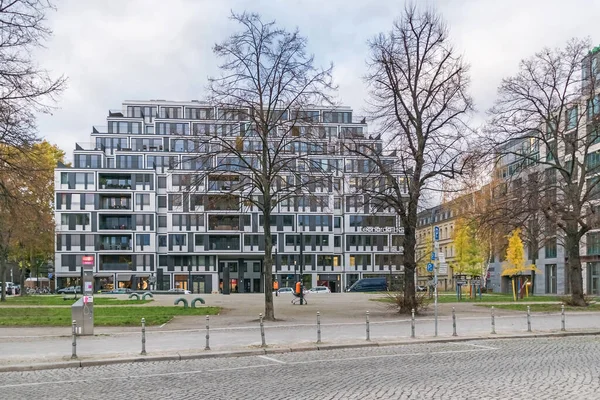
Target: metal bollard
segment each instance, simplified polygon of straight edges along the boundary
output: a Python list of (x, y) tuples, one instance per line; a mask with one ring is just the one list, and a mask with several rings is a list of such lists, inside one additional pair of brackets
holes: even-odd
[(369, 311), (366, 311), (366, 340), (369, 341), (370, 341), (370, 326), (369, 315)]
[(561, 331), (566, 331), (565, 324), (565, 308), (564, 303), (561, 303)]
[(206, 343), (204, 351), (205, 350), (210, 350), (209, 341), (209, 317), (207, 314), (206, 319), (206, 334), (205, 339), (206, 337)]
[(531, 329), (530, 306), (527, 306), (527, 331), (529, 332), (533, 331)]
[(414, 307), (411, 311), (412, 316), (411, 319), (411, 338), (415, 338), (415, 310)]
[(453, 332), (452, 336), (457, 336), (456, 325), (456, 318), (455, 309), (453, 306), (452, 311), (452, 316), (453, 328)]
[(145, 330), (146, 332), (145, 323), (145, 318), (143, 318), (141, 319), (142, 331), (142, 348), (141, 355), (146, 355), (146, 339)]
[(491, 334), (496, 334), (495, 325), (495, 310), (493, 305), (491, 308)]
[(320, 344), (321, 342), (321, 330), (320, 317), (320, 313), (321, 312), (317, 311), (317, 344)]
[(266, 343), (265, 336), (263, 320), (263, 315), (261, 312), (259, 315), (260, 322), (261, 340), (262, 342), (261, 347), (266, 347)]
[(77, 344), (76, 343), (76, 320), (73, 320), (72, 323), (72, 354), (71, 359), (77, 359), (77, 355), (76, 348)]

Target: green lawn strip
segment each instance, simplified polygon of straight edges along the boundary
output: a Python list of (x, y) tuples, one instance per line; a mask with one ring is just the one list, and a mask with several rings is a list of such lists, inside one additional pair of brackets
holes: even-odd
[[(209, 307), (187, 308), (170, 306), (166, 307), (126, 307), (100, 307), (94, 308), (95, 313), (94, 322), (96, 326), (136, 326), (141, 324), (141, 318), (146, 318), (146, 325), (159, 325), (167, 322), (175, 316), (184, 315), (214, 315), (220, 312), (220, 307)], [(0, 326), (71, 326), (71, 310), (67, 308), (47, 308), (22, 307), (18, 308), (0, 308)]]
[[(503, 309), (516, 311), (520, 311), (527, 312), (527, 304), (518, 303), (520, 304), (500, 304), (496, 305), (490, 304), (477, 304), (477, 306), (491, 308), (493, 305), (495, 309)], [(528, 306), (532, 312), (561, 312), (561, 304), (532, 304)], [(577, 307), (565, 306), (565, 311), (600, 311), (600, 304), (591, 304), (586, 307)]]
[[(513, 297), (511, 295), (493, 294), (483, 294), (481, 300), (478, 298), (471, 298), (463, 294), (461, 301), (457, 300), (456, 295), (449, 295), (446, 294), (442, 295), (438, 295), (438, 303), (476, 303), (509, 302), (513, 301)], [(523, 299), (519, 299), (519, 303), (538, 302), (559, 302), (563, 301), (563, 298), (558, 296), (532, 296)], [(384, 295), (383, 297), (370, 299), (372, 301), (377, 301), (387, 303), (393, 302), (390, 298)], [(432, 303), (434, 299), (433, 296), (429, 297), (426, 294), (425, 297)]]
[[(54, 305), (69, 306), (75, 302), (72, 295), (64, 296), (55, 296), (34, 295), (30, 296), (23, 296), (9, 297), (6, 302), (0, 303), (0, 308), (3, 305), (9, 305), (13, 306), (20, 305), (26, 306), (37, 305)], [(113, 297), (106, 297), (94, 296), (94, 305), (121, 305), (144, 304), (152, 301), (151, 299), (147, 300), (121, 299), (117, 299)], [(64, 300), (65, 296), (68, 300)], [(79, 295), (78, 299), (82, 297)]]

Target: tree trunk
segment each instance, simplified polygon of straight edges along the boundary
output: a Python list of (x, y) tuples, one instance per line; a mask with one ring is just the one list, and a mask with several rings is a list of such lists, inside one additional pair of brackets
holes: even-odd
[(1, 292), (0, 299), (1, 303), (6, 301), (6, 275), (7, 257), (3, 255), (0, 255), (0, 280), (1, 278), (0, 290)]
[(416, 239), (414, 229), (405, 226), (404, 251), (404, 271), (405, 275), (404, 294), (404, 299), (403, 306), (400, 310), (401, 313), (410, 313), (413, 308), (418, 312), (415, 289), (415, 273), (416, 269), (415, 254)]
[(272, 253), (272, 242), (270, 224), (271, 211), (268, 207), (271, 200), (265, 196), (265, 202), (263, 216), (264, 214), (264, 224), (263, 228), (265, 249), (263, 275), (264, 279), (265, 301), (265, 306), (264, 319), (272, 321), (275, 320), (273, 298), (273, 287), (272, 268), (273, 264)]
[(566, 273), (569, 274), (572, 306), (586, 306), (583, 290), (582, 270), (579, 249), (579, 236), (576, 229), (574, 230), (569, 230), (565, 232), (565, 236), (566, 247), (565, 249), (568, 260)]

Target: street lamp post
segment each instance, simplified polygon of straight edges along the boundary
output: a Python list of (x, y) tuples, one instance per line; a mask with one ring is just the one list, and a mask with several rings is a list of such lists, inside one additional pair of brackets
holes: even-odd
[(192, 269), (191, 265), (191, 261), (188, 260), (188, 290), (192, 291), (191, 290), (192, 286), (192, 282), (191, 273)]

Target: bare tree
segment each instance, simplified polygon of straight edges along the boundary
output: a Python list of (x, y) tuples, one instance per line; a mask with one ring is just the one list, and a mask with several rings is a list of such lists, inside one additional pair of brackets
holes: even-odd
[[(390, 140), (383, 152), (355, 150), (360, 154), (375, 162), (382, 175), (388, 178), (389, 185), (382, 190), (373, 190), (369, 193), (379, 201), (382, 207), (391, 207), (396, 211), (404, 228), (405, 309), (406, 313), (416, 305), (414, 274), (417, 266), (415, 256), (417, 214), (420, 200), (426, 192), (441, 187), (441, 178), (453, 178), (461, 172), (465, 160), (460, 150), (464, 150), (466, 130), (465, 119), (472, 109), (472, 101), (467, 92), (469, 82), (467, 65), (449, 43), (449, 31), (441, 17), (433, 10), (421, 11), (415, 6), (407, 6), (388, 34), (380, 34), (370, 41), (369, 71), (365, 78), (370, 90), (370, 102), (372, 114)], [(393, 157), (392, 163), (383, 159), (382, 154)]]
[(222, 60), (220, 77), (210, 79), (210, 103), (216, 105), (219, 112), (217, 118), (226, 121), (247, 121), (247, 124), (239, 124), (230, 134), (219, 132), (209, 134), (204, 143), (206, 161), (201, 174), (208, 175), (209, 185), (227, 182), (222, 189), (239, 199), (243, 205), (256, 209), (262, 217), (264, 248), (263, 270), (265, 295), (265, 319), (275, 319), (272, 291), (273, 241), (271, 230), (271, 216), (277, 205), (290, 198), (297, 203), (307, 201), (311, 185), (317, 184), (318, 173), (331, 171), (329, 167), (323, 169), (321, 160), (328, 147), (323, 143), (324, 133), (313, 125), (320, 120), (319, 107), (333, 104), (329, 93), (336, 89), (332, 82), (332, 64), (327, 68), (315, 67), (313, 56), (307, 53), (307, 39), (301, 36), (297, 30), (290, 32), (276, 26), (275, 22), (263, 22), (258, 14), (232, 14), (231, 18), (241, 25), (241, 30), (214, 47), (214, 53)]
[[(492, 109), (488, 137), (493, 143), (504, 169), (501, 173), (514, 179), (525, 175), (534, 177), (527, 185), (536, 185), (539, 195), (530, 214), (541, 213), (548, 223), (556, 225), (558, 239), (564, 243), (567, 260), (567, 275), (574, 305), (584, 305), (580, 244), (582, 238), (592, 228), (587, 219), (596, 210), (591, 202), (600, 197), (598, 189), (598, 178), (593, 176), (600, 171), (600, 164), (595, 155), (599, 143), (598, 124), (600, 113), (600, 101), (596, 95), (597, 89), (596, 82), (598, 71), (591, 71), (593, 54), (588, 55), (589, 41), (572, 39), (563, 49), (545, 49), (520, 63), (518, 72), (515, 76), (503, 79), (498, 91), (499, 97)], [(580, 74), (583, 61), (584, 75)]]
[[(34, 49), (43, 46), (44, 41), (50, 36), (51, 32), (45, 24), (46, 13), (55, 7), (47, 0), (14, 0), (10, 1), (0, 1), (0, 144), (5, 149), (26, 149), (38, 140), (35, 121), (36, 112), (50, 112), (57, 95), (65, 88), (65, 77), (52, 78), (47, 71), (37, 65), (32, 55)], [(27, 170), (13, 168), (6, 151), (0, 149), (0, 167), (3, 171), (7, 170), (24, 178), (29, 174)], [(17, 194), (8, 190), (9, 185), (5, 180), (7, 175), (3, 173), (0, 177), (0, 200), (15, 200)]]

